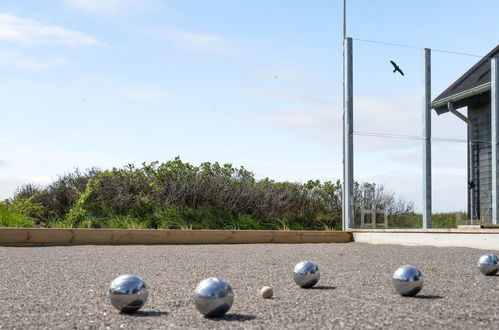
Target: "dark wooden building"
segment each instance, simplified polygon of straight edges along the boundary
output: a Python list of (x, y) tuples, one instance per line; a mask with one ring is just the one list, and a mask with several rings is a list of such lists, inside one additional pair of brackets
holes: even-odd
[[(480, 60), (431, 102), (433, 108), (439, 115), (449, 112), (457, 116), (466, 122), (468, 126), (468, 212), (470, 219), (491, 222), (492, 216), (492, 159), (491, 136), (491, 58), (499, 56), (499, 45)], [(467, 117), (456, 110), (467, 106)]]

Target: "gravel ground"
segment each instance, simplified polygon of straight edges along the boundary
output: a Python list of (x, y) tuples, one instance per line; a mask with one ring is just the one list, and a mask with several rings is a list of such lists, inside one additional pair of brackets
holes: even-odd
[[(415, 247), (346, 243), (340, 244), (175, 245), (139, 246), (65, 246), (43, 247), (0, 247), (0, 329), (115, 329), (216, 328), (225, 329), (380, 328), (499, 329), (499, 276), (485, 277), (475, 267), (477, 258), (486, 251), (462, 248)], [(197, 311), (191, 298), (193, 290), (202, 279), (213, 276), (224, 278), (231, 283), (235, 296), (234, 305), (227, 315), (218, 319), (206, 319)], [(142, 276), (150, 288), (149, 300), (140, 312), (131, 315), (121, 314), (111, 306), (106, 295), (107, 287), (114, 278), (123, 273), (133, 273)], [(425, 286), (418, 296), (413, 298), (402, 297), (394, 293), (390, 284), (390, 276), (397, 267), (404, 264), (413, 264), (421, 269), (425, 277)], [(292, 281), (292, 269), (297, 262), (304, 259), (316, 262), (321, 270), (321, 279), (314, 289), (301, 289)], [(258, 296), (260, 288), (270, 284), (274, 289), (274, 298), (265, 300)]]

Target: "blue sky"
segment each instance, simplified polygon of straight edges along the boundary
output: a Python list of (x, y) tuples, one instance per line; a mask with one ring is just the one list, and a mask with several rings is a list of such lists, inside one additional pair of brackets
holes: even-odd
[[(121, 167), (126, 164), (169, 160), (177, 156), (194, 164), (206, 161), (228, 162), (248, 168), (259, 178), (304, 182), (309, 179), (336, 180), (342, 177), (341, 119), (342, 47), (342, 1), (239, 0), (51, 0), (2, 0), (0, 7), (0, 199), (11, 197), (17, 186), (28, 182), (47, 184), (59, 175), (74, 169)], [(376, 1), (348, 0), (347, 34), (351, 37), (483, 55), (497, 44), (499, 2), (492, 0), (477, 2), (460, 0)], [(354, 40), (354, 91), (355, 131), (421, 135), (421, 50), (388, 46)], [(355, 180), (381, 183), (419, 205), (421, 201), (421, 143), (417, 140), (400, 140), (355, 136)], [(435, 142), (433, 146), (434, 211), (466, 210), (466, 146), (462, 143)], [(434, 97), (477, 61), (476, 57), (433, 52), (433, 72), (432, 91)], [(433, 136), (465, 138), (467, 129), (458, 119), (448, 114), (433, 118)], [(395, 60), (407, 74), (403, 78), (392, 73), (389, 60)]]

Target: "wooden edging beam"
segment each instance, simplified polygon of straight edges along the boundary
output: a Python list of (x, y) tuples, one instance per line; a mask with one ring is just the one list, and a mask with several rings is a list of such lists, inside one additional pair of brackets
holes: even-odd
[(264, 243), (344, 243), (353, 241), (353, 236), (351, 232), (331, 231), (285, 231), (263, 230), (184, 230), (156, 229), (67, 229), (41, 228), (0, 228), (0, 245), (48, 245), (83, 244), (201, 244), (241, 244)]

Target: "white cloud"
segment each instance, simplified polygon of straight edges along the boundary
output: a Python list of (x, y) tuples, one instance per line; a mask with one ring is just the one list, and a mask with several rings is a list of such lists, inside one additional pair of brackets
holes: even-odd
[(283, 111), (273, 115), (268, 118), (262, 118), (263, 121), (268, 122), (277, 126), (283, 127), (317, 140), (323, 143), (333, 143), (337, 144), (341, 143), (342, 132), (334, 128), (337, 125), (340, 129), (342, 125), (338, 125), (338, 120), (341, 120), (341, 114), (338, 109), (334, 109), (333, 107), (309, 107), (305, 110), (297, 110)]
[(354, 98), (354, 131), (362, 131), (393, 134), (421, 135), (421, 98), (417, 95), (408, 94), (394, 97), (366, 96), (361, 95)]
[(278, 160), (251, 160), (247, 162), (252, 165), (260, 166), (270, 168), (275, 168), (284, 169), (282, 168), (291, 169), (322, 169), (331, 170), (336, 169), (335, 165), (330, 163), (304, 162), (293, 162)]
[(188, 51), (201, 52), (223, 53), (225, 54), (236, 53), (236, 49), (229, 45), (226, 39), (222, 36), (205, 34), (193, 33), (176, 29), (160, 30), (159, 37), (170, 42), (173, 47)]
[(53, 182), (55, 179), (54, 177), (46, 176), (27, 176), (22, 178), (24, 183), (32, 183), (36, 185), (47, 185)]
[(56, 59), (50, 60), (41, 61), (26, 59), (18, 62), (17, 64), (22, 67), (29, 69), (38, 70), (42, 70), (58, 66), (64, 66), (70, 64), (70, 60), (65, 57), (57, 57)]
[(55, 44), (57, 45), (80, 46), (98, 46), (99, 42), (90, 36), (83, 32), (68, 29), (58, 26), (45, 24), (29, 18), (25, 18), (3, 13), (0, 16), (0, 40), (11, 42), (24, 46), (51, 45)]
[(51, 59), (43, 60), (31, 58), (20, 54), (8, 53), (0, 54), (0, 66), (7, 67), (14, 67), (24, 69), (39, 71), (49, 69), (55, 67), (61, 66), (65, 66), (70, 64), (70, 60), (63, 56), (58, 57)]
[(23, 185), (30, 183), (37, 185), (43, 185), (41, 186), (47, 185), (53, 182), (53, 178), (45, 176), (6, 176), (0, 175), (0, 201), (9, 198), (13, 197), (17, 189)]
[[(252, 70), (251, 75), (254, 80), (255, 85), (260, 86), (271, 86), (283, 86), (289, 90), (274, 90), (260, 88), (253, 90), (258, 93), (270, 93), (268, 94), (280, 93), (283, 97), (287, 92), (289, 96), (298, 90), (301, 97), (310, 97), (318, 99), (330, 98), (334, 91), (341, 87), (341, 83), (330, 77), (323, 75), (323, 72), (319, 72), (311, 69), (308, 65), (302, 62), (290, 61), (283, 58), (276, 62), (272, 60), (270, 64), (265, 64)], [(295, 90), (289, 89), (290, 86), (295, 86)], [(307, 93), (310, 95), (305, 95)]]
[[(355, 180), (373, 182), (384, 184), (390, 189), (416, 203), (416, 207), (420, 207), (422, 192), (422, 139), (405, 139), (354, 135), (354, 150)], [(294, 100), (301, 103), (302, 107), (275, 112), (257, 119), (260, 123), (267, 123), (287, 130), (324, 144), (335, 154), (336, 161), (341, 168), (341, 156), (343, 127), (341, 106), (332, 102), (328, 105), (306, 96), (283, 92), (269, 92), (268, 94), (287, 102)], [(421, 98), (416, 94), (390, 98), (359, 95), (354, 98), (354, 132), (362, 131), (375, 133), (407, 135), (417, 137), (422, 137)], [(432, 141), (433, 197), (433, 211), (464, 210), (466, 206), (466, 143)], [(440, 116), (432, 115), (433, 137), (448, 137), (466, 140), (466, 125), (453, 116), (448, 114)]]
[(150, 86), (133, 86), (125, 89), (125, 94), (129, 97), (140, 101), (153, 102), (162, 102), (168, 99), (168, 92), (163, 89)]
[(90, 83), (95, 84), (101, 85), (102, 84), (108, 84), (111, 82), (111, 78), (107, 76), (103, 75), (95, 74), (90, 74), (86, 76), (85, 75), (85, 80)]
[[(274, 90), (262, 88), (254, 88), (249, 90), (250, 93), (278, 98), (290, 101), (291, 102), (298, 102), (308, 104), (312, 104), (320, 106), (330, 106), (334, 103), (332, 101), (326, 98), (318, 96), (312, 95), (305, 95), (301, 93), (295, 91), (285, 90)], [(276, 79), (274, 75), (267, 72), (266, 74), (267, 78)]]
[[(419, 95), (406, 95), (394, 98), (366, 96), (361, 95), (354, 98), (354, 133), (367, 133), (408, 136), (415, 138), (408, 143), (419, 146), (422, 135), (422, 126), (421, 101)], [(279, 111), (259, 119), (263, 122), (268, 122), (277, 126), (289, 129), (322, 142), (340, 144), (342, 143), (342, 119), (343, 111), (341, 105), (314, 97), (290, 93), (280, 91), (278, 92), (267, 92), (286, 101), (293, 99), (307, 104), (300, 108)], [(437, 116), (433, 114), (432, 118), (433, 124), (432, 137), (466, 139), (466, 126), (459, 120), (450, 115)], [(372, 148), (399, 149), (400, 141), (405, 140), (392, 137), (355, 135), (356, 150), (368, 151)]]
[(126, 12), (130, 12), (139, 10), (149, 6), (151, 1), (147, 0), (65, 0), (66, 4), (74, 8), (85, 11), (95, 14), (102, 14), (106, 15), (113, 14), (120, 14)]
[(10, 178), (4, 178), (0, 177), (0, 201), (1, 201), (5, 199), (13, 197), (14, 194), (16, 190), (16, 188), (23, 184), (22, 180), (18, 180)]

